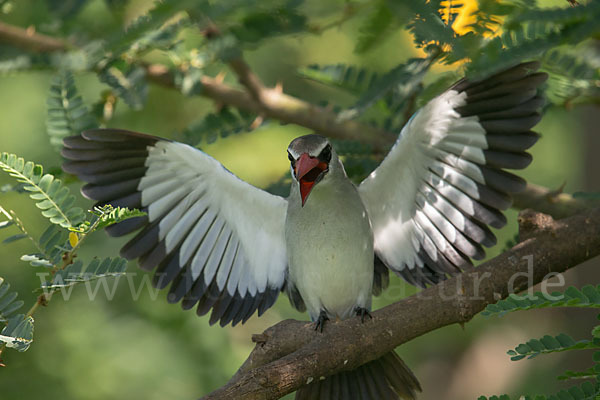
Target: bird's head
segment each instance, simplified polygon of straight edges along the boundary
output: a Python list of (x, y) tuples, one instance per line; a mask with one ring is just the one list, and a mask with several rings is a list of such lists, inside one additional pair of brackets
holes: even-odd
[(314, 134), (299, 137), (293, 140), (288, 147), (288, 155), (291, 165), (291, 173), (294, 181), (298, 183), (303, 207), (313, 187), (324, 178), (329, 171), (330, 165), (335, 165), (335, 159), (332, 163), (332, 156), (337, 157), (333, 151), (332, 147), (327, 138)]

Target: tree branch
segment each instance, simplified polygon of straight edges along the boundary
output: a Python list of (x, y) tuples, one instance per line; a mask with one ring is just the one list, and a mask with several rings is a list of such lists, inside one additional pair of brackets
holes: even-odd
[(35, 52), (46, 52), (61, 51), (67, 49), (67, 43), (61, 40), (42, 34), (36, 33), (34, 28), (25, 29), (0, 22), (0, 41), (7, 43), (14, 46)]
[(264, 102), (263, 98), (263, 94), (266, 89), (265, 87), (258, 77), (251, 70), (248, 64), (241, 58), (236, 58), (230, 61), (229, 65), (238, 77), (241, 84), (246, 87), (253, 99), (260, 103)]
[[(276, 88), (266, 88), (242, 58), (231, 60), (230, 65), (241, 83), (248, 91), (240, 90), (211, 77), (205, 76), (201, 79), (203, 87), (201, 95), (220, 103), (256, 113), (265, 117), (299, 125), (338, 139), (349, 139), (370, 143), (376, 152), (383, 153), (395, 142), (397, 135), (353, 120), (339, 121), (335, 113), (284, 93)], [(520, 209), (531, 208), (552, 215), (555, 219), (573, 215), (584, 209), (598, 205), (598, 203), (590, 200), (575, 199), (571, 195), (555, 191), (533, 184), (529, 184), (524, 192), (513, 195), (515, 208)], [(70, 47), (66, 41), (0, 22), (0, 40), (22, 49), (36, 52), (41, 51), (66, 51)], [(161, 64), (142, 64), (146, 70), (148, 80), (159, 85), (173, 88), (177, 87), (173, 71)]]
[(556, 190), (552, 190), (535, 184), (529, 183), (524, 191), (513, 195), (513, 207), (519, 209), (525, 209), (529, 208), (552, 216), (557, 219), (564, 218), (581, 212), (587, 209), (600, 206), (600, 201), (590, 199), (576, 198), (572, 195), (567, 193), (563, 193), (561, 189)]
[(381, 356), (398, 346), (426, 333), (454, 323), (465, 323), (491, 303), (531, 287), (556, 273), (562, 272), (600, 254), (600, 207), (563, 220), (555, 221), (549, 216), (526, 210), (519, 217), (521, 234), (526, 239), (508, 251), (470, 271), (464, 273), (372, 313), (373, 319), (362, 324), (359, 317), (328, 324), (322, 334), (314, 331), (311, 325), (305, 322), (286, 320), (268, 329), (262, 334), (254, 337), (258, 344), (240, 370), (226, 385), (206, 396), (204, 400), (227, 399), (276, 399), (299, 388), (310, 378), (316, 379), (344, 370), (350, 370)]
[[(256, 113), (265, 117), (299, 125), (337, 139), (350, 139), (369, 143), (376, 152), (383, 153), (395, 142), (397, 135), (353, 120), (340, 121), (335, 113), (286, 94), (276, 88), (266, 88), (241, 58), (230, 61), (230, 66), (237, 76), (241, 84), (246, 87), (247, 91), (237, 89), (205, 75), (201, 80), (203, 87), (201, 95), (220, 103)], [(524, 192), (513, 195), (515, 209), (532, 208), (559, 218), (574, 214), (597, 203), (575, 199), (567, 194), (554, 192), (549, 189), (529, 184)], [(28, 51), (67, 51), (69, 46), (66, 41), (0, 22), (0, 40)], [(159, 85), (172, 88), (177, 87), (173, 71), (161, 64), (142, 64), (146, 70), (148, 80)]]
[[(514, 292), (519, 292), (545, 279), (549, 273), (564, 271), (600, 253), (600, 209), (594, 209), (561, 221), (555, 221), (548, 216), (527, 212), (520, 215), (521, 231), (524, 241), (512, 249), (478, 267), (373, 313), (373, 320), (362, 325), (358, 318), (329, 324), (323, 334), (313, 332), (312, 325), (305, 322), (286, 320), (268, 329), (262, 334), (254, 337), (258, 344), (248, 359), (228, 384), (209, 395), (205, 399), (235, 398), (239, 399), (278, 398), (297, 389), (310, 377), (315, 379), (343, 370), (348, 370), (381, 356), (399, 345), (433, 330), (450, 324), (467, 322), (487, 305)], [(201, 94), (218, 102), (305, 127), (335, 138), (352, 139), (370, 143), (376, 151), (383, 152), (395, 141), (396, 135), (352, 120), (340, 122), (335, 113), (286, 94), (280, 90), (265, 87), (242, 59), (231, 61), (230, 66), (248, 91), (239, 90), (210, 77), (202, 77), (203, 90)], [(516, 208), (532, 207), (558, 217), (570, 215), (590, 206), (591, 202), (576, 199), (569, 195), (530, 184), (524, 192), (514, 196)], [(23, 49), (35, 52), (68, 51), (70, 45), (65, 41), (37, 33), (32, 29), (25, 29), (0, 23), (0, 40)], [(173, 72), (163, 65), (146, 64), (147, 79), (160, 85), (175, 88), (176, 84)], [(530, 256), (532, 261), (530, 266), (527, 261)]]

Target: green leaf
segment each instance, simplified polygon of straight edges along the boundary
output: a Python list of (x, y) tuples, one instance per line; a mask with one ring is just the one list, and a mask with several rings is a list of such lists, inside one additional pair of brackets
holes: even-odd
[(325, 65), (320, 65), (315, 64), (302, 68), (298, 69), (299, 76), (330, 86), (340, 88), (358, 96), (371, 87), (378, 79), (378, 74), (365, 68), (345, 64)]
[(69, 189), (63, 185), (61, 181), (48, 174), (42, 176), (43, 170), (42, 166), (29, 162), (25, 163), (23, 158), (18, 158), (15, 154), (2, 153), (0, 159), (0, 168), (16, 179), (18, 182), (26, 184), (25, 190), (30, 192), (30, 197), (36, 201), (36, 206), (42, 210), (42, 215), (49, 219), (51, 223), (59, 225), (66, 228), (75, 227), (81, 223), (84, 219), (83, 210), (68, 206), (74, 202), (74, 196), (70, 195)]
[[(557, 50), (550, 52), (544, 57), (544, 69), (551, 74), (544, 93), (551, 103), (561, 105), (565, 104), (570, 105), (600, 97), (600, 87), (596, 84), (600, 78), (600, 60), (597, 56), (597, 49), (592, 46), (578, 46), (577, 49)], [(585, 193), (580, 192), (572, 194), (574, 198), (600, 202), (600, 193)]]
[(104, 49), (105, 41), (103, 40), (93, 40), (78, 47), (70, 49), (65, 52), (58, 52), (50, 54), (50, 61), (53, 67), (60, 71), (89, 71), (94, 69), (101, 63), (105, 63), (106, 50)]
[[(536, 395), (535, 397), (527, 395), (523, 396), (513, 397), (513, 400), (596, 400), (600, 392), (599, 387), (590, 382), (585, 382), (578, 386), (574, 386), (565, 390), (562, 390), (555, 394), (547, 396), (541, 395)], [(502, 395), (500, 396), (492, 396), (488, 397), (482, 396), (477, 399), (479, 400), (511, 400), (511, 398), (507, 395)]]
[(2, 243), (6, 244), (22, 239), (27, 237), (27, 235), (22, 233), (18, 234), (16, 234), (9, 237), (3, 240)]
[(42, 258), (44, 256), (40, 254), (30, 254), (28, 255), (24, 255), (19, 258), (23, 261), (29, 262), (31, 266), (37, 267), (42, 266), (47, 268), (51, 268), (53, 267), (53, 263), (46, 259)]
[(337, 154), (340, 156), (352, 155), (357, 156), (370, 156), (373, 152), (372, 146), (363, 142), (358, 141), (354, 140), (340, 139), (329, 139), (335, 149)]
[[(436, 2), (407, 2), (407, 5), (415, 15), (407, 26), (409, 30), (413, 35), (416, 46), (427, 50), (431, 49), (432, 44), (439, 46), (446, 44), (452, 47), (452, 51), (462, 54), (464, 52), (460, 44), (456, 39), (455, 34), (451, 27), (451, 24), (446, 24), (440, 16), (438, 12), (439, 6)], [(456, 9), (462, 7), (462, 3), (457, 3), (452, 6)], [(456, 14), (456, 10), (451, 13)]]
[[(39, 247), (45, 252), (39, 256), (49, 261), (51, 264), (56, 265), (60, 263), (64, 253), (71, 250), (71, 247), (68, 241), (68, 232), (55, 225), (49, 225), (47, 229), (41, 234), (39, 241)], [(82, 224), (88, 223), (86, 221)]]
[(595, 385), (588, 381), (583, 383), (579, 386), (574, 386), (566, 390), (559, 391), (556, 395), (548, 396), (547, 400), (596, 400), (600, 392), (597, 385)]
[(148, 11), (148, 13), (139, 17), (133, 22), (129, 24), (125, 32), (116, 32), (109, 40), (107, 44), (107, 50), (119, 55), (128, 50), (151, 32), (155, 31), (165, 24), (168, 20), (173, 18), (176, 14), (187, 9), (192, 9), (199, 3), (204, 3), (203, 1), (193, 0), (164, 0), (154, 3), (154, 7)]
[(595, 379), (600, 372), (597, 366), (594, 366), (582, 371), (575, 371), (567, 370), (564, 374), (557, 377), (558, 380), (577, 379)]
[(197, 95), (201, 93), (203, 88), (202, 79), (204, 75), (201, 69), (192, 67), (185, 74), (181, 82), (181, 91), (184, 95), (188, 96)]
[(12, 58), (0, 60), (0, 76), (14, 71), (25, 70), (30, 69), (33, 64), (31, 56), (27, 55), (19, 55)]
[[(60, 72), (53, 78), (47, 100), (47, 112), (46, 125), (51, 144), (57, 149), (62, 148), (62, 141), (65, 137), (79, 134), (81, 131), (97, 127), (97, 123), (89, 112), (77, 90), (72, 73), (67, 71)], [(28, 163), (24, 172), (27, 173), (32, 173), (33, 163)]]
[(98, 76), (101, 82), (110, 86), (114, 91), (116, 95), (123, 99), (128, 106), (135, 110), (142, 110), (148, 93), (148, 86), (145, 78), (146, 74), (145, 69), (140, 67), (133, 67), (129, 65), (115, 64), (104, 69)]
[(591, 341), (587, 340), (576, 341), (568, 335), (562, 333), (555, 337), (547, 335), (540, 339), (532, 339), (526, 343), (520, 344), (513, 350), (510, 350), (506, 353), (511, 356), (511, 360), (515, 361), (520, 360), (526, 357), (531, 358), (535, 357), (541, 354), (545, 354), (564, 351), (594, 348), (600, 348)]
[(307, 28), (306, 24), (307, 20), (306, 16), (301, 14), (293, 7), (286, 5), (286, 7), (280, 7), (268, 10), (262, 10), (258, 8), (256, 11), (252, 10), (242, 18), (241, 24), (230, 28), (230, 30), (235, 36), (238, 41), (242, 42), (255, 43), (266, 38), (280, 35), (301, 32)]
[(590, 13), (598, 12), (600, 8), (597, 2), (590, 2), (587, 4), (581, 4), (576, 7), (569, 7), (565, 2), (565, 7), (561, 8), (547, 8), (543, 9), (537, 8), (523, 9), (519, 12), (516, 12), (511, 15), (505, 23), (510, 26), (532, 21), (539, 22), (546, 22), (556, 24), (576, 23), (588, 18)]
[(132, 57), (138, 56), (147, 51), (160, 49), (163, 50), (167, 50), (171, 48), (176, 40), (179, 33), (184, 27), (188, 26), (192, 23), (189, 18), (181, 18), (179, 21), (165, 25), (164, 25), (158, 29), (146, 31), (140, 34), (140, 37), (132, 42), (127, 52), (128, 57)]
[(504, 300), (500, 300), (495, 304), (489, 304), (481, 314), (485, 316), (497, 315), (501, 316), (512, 311), (554, 307), (583, 307), (600, 308), (600, 286), (585, 285), (580, 291), (574, 287), (569, 287), (563, 292), (553, 292), (552, 294), (537, 292), (532, 295), (523, 296), (512, 294)]
[(15, 292), (8, 292), (10, 288), (10, 284), (6, 283), (2, 277), (0, 277), (0, 320), (5, 321), (16, 311), (24, 304), (22, 300), (16, 300), (19, 295)]
[(355, 52), (360, 53), (364, 53), (382, 42), (388, 37), (390, 36), (388, 33), (392, 25), (393, 19), (393, 15), (386, 2), (384, 1), (380, 1), (375, 5), (375, 9), (367, 17), (359, 29), (359, 35), (355, 47)]
[(432, 57), (426, 58), (414, 58), (409, 60), (405, 63), (397, 66), (384, 75), (371, 85), (369, 89), (362, 95), (353, 107), (339, 114), (339, 120), (344, 120), (356, 118), (377, 101), (382, 98), (391, 91), (397, 99), (392, 102), (396, 103), (395, 109), (399, 109), (398, 103), (403, 104), (417, 89), (421, 83), (424, 76), (433, 61)]
[(79, 260), (69, 265), (65, 268), (56, 272), (51, 282), (46, 282), (41, 286), (45, 290), (55, 290), (81, 283), (108, 277), (114, 277), (126, 274), (127, 260), (119, 257), (115, 258), (106, 258), (101, 261), (97, 259), (93, 259), (85, 268), (83, 262)]
[(74, 17), (86, 3), (86, 0), (71, 0), (67, 1), (61, 0), (48, 0), (49, 10), (52, 14), (61, 19)]
[(97, 224), (95, 229), (98, 230), (123, 221), (131, 218), (140, 217), (147, 215), (147, 213), (137, 209), (133, 209), (117, 207), (115, 208), (110, 205), (105, 205), (101, 207), (95, 207), (92, 212), (96, 217), (100, 219)]
[[(576, 192), (572, 194), (573, 197), (579, 199), (583, 199), (596, 200), (600, 201), (600, 192)], [(599, 70), (599, 74), (600, 76), (600, 72)]]
[[(553, 48), (570, 44), (578, 44), (588, 37), (600, 34), (600, 26), (597, 22), (600, 17), (600, 7), (598, 2), (589, 2), (585, 5), (552, 10), (548, 9), (543, 10), (532, 8), (528, 9), (521, 7), (513, 9), (506, 21), (502, 26), (503, 33), (502, 37), (492, 37), (481, 41), (481, 45), (470, 49), (468, 55), (471, 61), (467, 69), (467, 75), (471, 78), (478, 78), (506, 68), (516, 64), (522, 60), (538, 58)], [(452, 61), (457, 61), (459, 57), (454, 57)]]
[(27, 350), (33, 341), (33, 317), (25, 317), (22, 313), (9, 319), (7, 325), (0, 333), (0, 342), (4, 342), (8, 348), (13, 348), (20, 352), (23, 352)]
[(460, 79), (459, 74), (455, 71), (451, 71), (447, 72), (444, 72), (438, 75), (436, 79), (431, 83), (427, 84), (423, 90), (419, 94), (416, 105), (418, 109), (426, 105), (429, 101), (438, 96), (443, 92), (448, 89), (451, 85)]
[(256, 115), (239, 110), (235, 111), (227, 107), (223, 107), (219, 112), (207, 114), (203, 119), (194, 122), (183, 131), (186, 143), (191, 144), (195, 146), (206, 143), (211, 143), (217, 140), (218, 137), (223, 138), (230, 135), (249, 131), (253, 129), (253, 124), (256, 119)]

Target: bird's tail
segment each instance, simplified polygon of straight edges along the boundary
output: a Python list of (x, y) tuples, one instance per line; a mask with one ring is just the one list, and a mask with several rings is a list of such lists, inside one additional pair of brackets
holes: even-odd
[(416, 377), (408, 367), (393, 350), (380, 358), (372, 361), (352, 371), (344, 371), (321, 380), (316, 380), (296, 391), (296, 400), (390, 400), (415, 400), (417, 392), (421, 392), (421, 387)]

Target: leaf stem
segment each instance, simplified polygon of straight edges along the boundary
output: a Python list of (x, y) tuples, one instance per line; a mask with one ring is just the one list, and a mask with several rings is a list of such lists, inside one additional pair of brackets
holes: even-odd
[(12, 210), (5, 210), (0, 204), (0, 213), (6, 216), (8, 220), (13, 222), (21, 232), (27, 236), (27, 237), (34, 245), (40, 253), (45, 255), (45, 252), (41, 248), (38, 242), (29, 234), (21, 220), (17, 217), (16, 213)]
[(52, 296), (53, 292), (49, 292), (47, 293), (43, 293), (39, 295), (36, 301), (31, 308), (30, 308), (25, 316), (25, 318), (33, 316), (33, 315), (39, 307), (40, 306), (46, 306), (50, 300)]
[[(66, 253), (61, 266), (54, 265), (53, 270), (63, 269), (67, 266), (72, 263), (76, 250), (78, 249), (89, 233), (93, 233), (101, 220), (102, 216), (107, 213), (103, 210), (102, 213), (90, 227), (82, 236), (82, 237), (70, 251)], [(24, 318), (32, 317), (34, 313), (38, 310), (40, 306), (46, 306), (51, 299), (54, 292), (52, 290), (39, 295), (34, 303), (25, 315)], [(36, 245), (42, 254), (43, 252), (37, 243), (28, 233), (24, 228), (14, 213), (6, 210), (0, 205), (0, 213), (4, 214), (7, 218), (15, 223)], [(0, 346), (0, 367), (4, 366), (1, 357), (3, 351), (6, 347), (6, 343), (2, 343)]]

